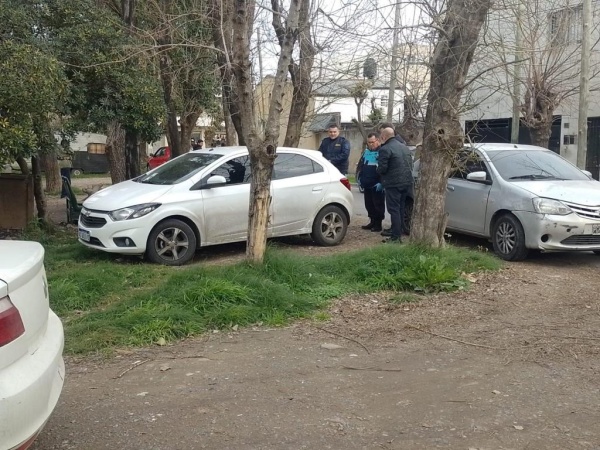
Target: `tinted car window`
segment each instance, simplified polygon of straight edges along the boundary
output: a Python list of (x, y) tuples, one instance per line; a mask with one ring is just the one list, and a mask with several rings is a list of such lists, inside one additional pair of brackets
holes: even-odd
[(222, 157), (222, 155), (205, 153), (188, 153), (165, 164), (148, 173), (137, 178), (134, 181), (142, 183), (164, 185), (170, 185), (179, 183), (188, 179), (201, 170), (205, 168), (212, 163)]
[(153, 156), (157, 157), (165, 155), (166, 147), (160, 147)]
[(251, 168), (249, 156), (243, 156), (228, 161), (211, 172), (211, 175), (219, 175), (225, 177), (227, 184), (232, 184), (249, 183), (251, 180)]
[(589, 180), (587, 176), (574, 166), (555, 153), (550, 151), (522, 150), (506, 150), (508, 151), (489, 152), (488, 155), (502, 178), (513, 181), (557, 179), (566, 180)]
[(302, 155), (281, 153), (283, 154), (279, 154), (275, 160), (273, 176), (273, 180), (301, 176), (314, 173), (323, 172), (323, 167), (311, 159)]
[(479, 155), (473, 152), (461, 152), (456, 157), (451, 174), (452, 178), (466, 179), (468, 174), (475, 172), (486, 172), (488, 180), (489, 178), (489, 173), (486, 165)]

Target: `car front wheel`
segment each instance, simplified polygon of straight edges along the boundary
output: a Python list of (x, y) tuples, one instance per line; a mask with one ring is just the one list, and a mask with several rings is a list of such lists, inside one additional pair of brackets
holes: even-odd
[(495, 253), (501, 258), (508, 261), (516, 261), (525, 259), (529, 251), (525, 245), (525, 234), (522, 226), (518, 219), (513, 214), (504, 214), (495, 221), (492, 232), (492, 242)]
[(151, 232), (148, 239), (146, 253), (148, 259), (155, 263), (172, 266), (177, 266), (185, 264), (193, 258), (195, 253), (197, 242), (196, 236), (191, 227), (184, 222), (176, 219), (168, 219), (157, 224)]
[(324, 246), (331, 246), (338, 245), (344, 238), (347, 232), (348, 224), (348, 220), (342, 209), (337, 206), (329, 205), (320, 210), (313, 223), (311, 238), (319, 245)]

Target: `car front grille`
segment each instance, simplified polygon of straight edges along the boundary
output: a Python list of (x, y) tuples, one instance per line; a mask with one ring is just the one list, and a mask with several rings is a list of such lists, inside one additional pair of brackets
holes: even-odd
[(573, 235), (561, 241), (561, 244), (569, 246), (600, 246), (600, 235)]
[(80, 215), (80, 220), (82, 224), (86, 227), (91, 228), (100, 228), (104, 226), (107, 222), (106, 219), (99, 217), (87, 216), (83, 214)]
[(569, 206), (574, 213), (579, 216), (586, 219), (600, 220), (600, 206), (587, 206), (576, 204), (564, 202), (565, 204)]

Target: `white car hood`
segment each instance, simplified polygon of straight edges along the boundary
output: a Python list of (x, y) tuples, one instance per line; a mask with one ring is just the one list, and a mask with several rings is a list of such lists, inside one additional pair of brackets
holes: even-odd
[(107, 211), (113, 211), (121, 208), (148, 203), (156, 202), (162, 196), (173, 188), (173, 185), (157, 185), (141, 183), (129, 180), (108, 187), (97, 192), (84, 201), (83, 206), (88, 209)]
[(593, 180), (553, 180), (543, 181), (525, 181), (513, 182), (512, 184), (520, 187), (540, 197), (548, 198), (571, 203), (588, 206), (600, 206), (600, 182)]

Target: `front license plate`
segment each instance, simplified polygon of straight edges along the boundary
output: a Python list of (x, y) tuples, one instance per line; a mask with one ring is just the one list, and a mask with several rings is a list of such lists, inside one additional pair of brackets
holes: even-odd
[(90, 240), (90, 232), (86, 230), (80, 229), (78, 231), (78, 238), (84, 241), (89, 242)]
[(591, 231), (593, 235), (600, 235), (600, 224), (592, 224), (591, 227)]

